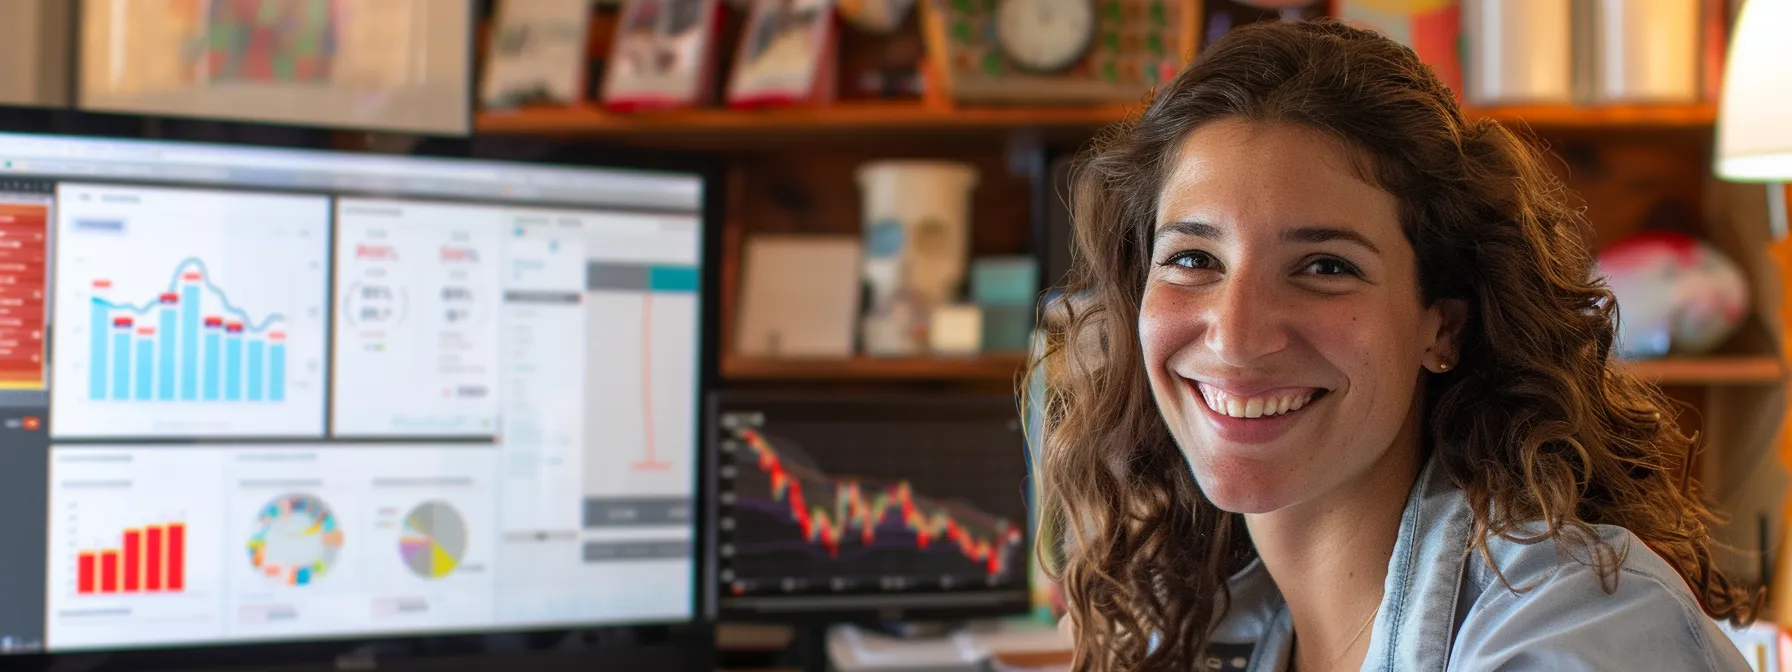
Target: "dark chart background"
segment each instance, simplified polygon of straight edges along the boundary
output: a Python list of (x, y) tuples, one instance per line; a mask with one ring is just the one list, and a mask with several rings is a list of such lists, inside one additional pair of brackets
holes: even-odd
[[(724, 596), (1023, 588), (1027, 585), (1028, 530), (1025, 482), (1027, 471), (1024, 437), (1013, 410), (939, 410), (898, 419), (870, 408), (731, 408), (722, 413), (719, 464), (719, 569)], [(871, 543), (865, 544), (863, 518), (836, 516), (841, 483), (859, 483), (859, 501), (872, 502), (904, 481), (910, 485), (911, 499), (928, 520), (943, 515), (976, 540), (989, 544), (994, 557), (978, 558), (944, 535), (943, 528), (922, 548), (916, 532), (896, 506), (877, 518)], [(820, 508), (841, 532), (836, 547), (804, 537), (798, 518)], [(772, 471), (782, 471), (798, 484), (807, 504), (799, 515), (787, 491), (781, 496), (772, 491)], [(761, 465), (752, 435), (776, 455), (778, 467)]]

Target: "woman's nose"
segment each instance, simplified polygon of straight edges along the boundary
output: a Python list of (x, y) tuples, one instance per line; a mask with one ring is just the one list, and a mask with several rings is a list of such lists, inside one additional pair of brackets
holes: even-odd
[(1207, 327), (1203, 339), (1205, 346), (1228, 365), (1245, 366), (1258, 359), (1285, 349), (1289, 342), (1289, 312), (1284, 303), (1276, 300), (1274, 285), (1269, 281), (1240, 274), (1224, 278), (1207, 317)]

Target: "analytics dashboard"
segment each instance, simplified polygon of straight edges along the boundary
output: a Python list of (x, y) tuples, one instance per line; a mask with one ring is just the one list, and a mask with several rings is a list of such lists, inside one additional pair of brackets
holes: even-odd
[(1, 546), (0, 653), (87, 650), (418, 633), (672, 622), (693, 616), (703, 180), (694, 174), (0, 133), (0, 525), (11, 541)]

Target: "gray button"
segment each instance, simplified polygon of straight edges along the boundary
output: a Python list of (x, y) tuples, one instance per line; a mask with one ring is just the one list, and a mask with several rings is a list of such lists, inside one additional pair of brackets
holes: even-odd
[(662, 559), (688, 559), (693, 557), (693, 544), (687, 540), (659, 540), (655, 541), (591, 541), (584, 545), (583, 558), (586, 563), (617, 561), (655, 560)]
[(657, 498), (603, 499), (586, 499), (584, 504), (583, 527), (588, 528), (627, 526), (686, 526), (691, 520), (691, 504), (688, 499), (682, 497)]

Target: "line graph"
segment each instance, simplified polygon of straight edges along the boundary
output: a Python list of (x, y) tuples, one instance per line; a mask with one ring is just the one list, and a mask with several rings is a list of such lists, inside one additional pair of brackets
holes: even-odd
[[(285, 332), (271, 330), (286, 321), (282, 314), (272, 311), (257, 321), (250, 312), (232, 303), (224, 289), (213, 282), (203, 260), (189, 256), (175, 265), (165, 290), (140, 304), (108, 298), (114, 283), (106, 277), (92, 280), (89, 397), (93, 400), (130, 401), (176, 401), (279, 402), (285, 400)], [(151, 323), (152, 312), (160, 317)]]
[(923, 408), (901, 408), (879, 401), (809, 395), (796, 399), (731, 395), (718, 402), (718, 577), (729, 596), (740, 597), (804, 594), (844, 594), (898, 590), (1005, 590), (1025, 586), (1026, 520), (1024, 442), (999, 408), (951, 399), (922, 399)]
[[(249, 312), (231, 303), (225, 291), (213, 282), (203, 260), (196, 257), (187, 257), (175, 266), (164, 293), (146, 301), (140, 305), (127, 302), (114, 302), (95, 297), (94, 301), (112, 310), (127, 311), (143, 316), (154, 309), (171, 302), (182, 288), (182, 281), (198, 284), (220, 303), (222, 312), (236, 317), (244, 323), (244, 329), (250, 333), (259, 333), (267, 329), (273, 322), (284, 320), (284, 316), (279, 313), (270, 313), (259, 323), (254, 322)], [(194, 268), (193, 273), (186, 273), (189, 266)]]
[[(909, 482), (901, 481), (885, 487), (868, 487), (863, 481), (845, 479), (833, 480), (823, 474), (787, 467), (763, 435), (756, 430), (741, 430), (738, 435), (754, 453), (757, 465), (769, 479), (774, 500), (786, 504), (787, 512), (798, 525), (805, 540), (826, 550), (830, 557), (838, 557), (845, 536), (857, 530), (859, 543), (872, 548), (878, 541), (878, 532), (891, 512), (896, 512), (901, 529), (912, 535), (914, 548), (925, 551), (940, 540), (952, 545), (966, 558), (984, 567), (989, 576), (1002, 576), (1007, 570), (1007, 551), (1022, 542), (1022, 531), (1007, 521), (980, 512), (916, 496)], [(833, 501), (833, 507), (812, 505), (803, 488), (804, 481), (825, 484), (831, 480), (835, 490), (824, 497)], [(971, 526), (986, 528), (988, 533), (980, 536)], [(983, 518), (972, 522), (959, 518)]]
[(330, 238), (329, 199), (324, 197), (192, 189), (65, 183), (58, 185), (53, 305), (59, 328), (51, 329), (51, 374), (63, 383), (51, 386), (52, 430), (59, 437), (317, 436), (323, 432), (323, 379)]

